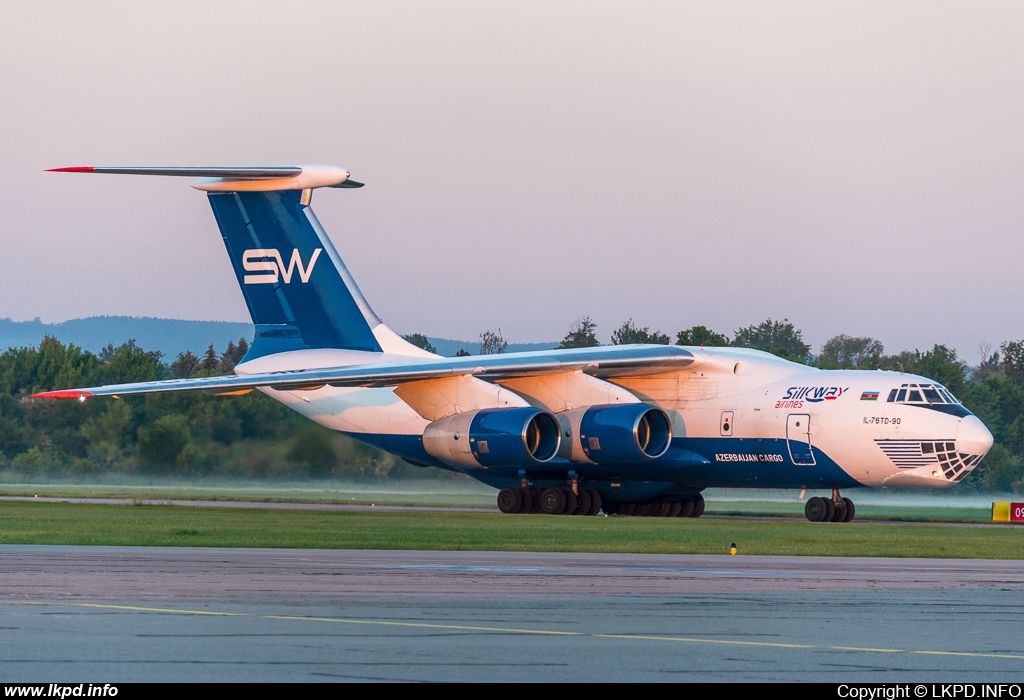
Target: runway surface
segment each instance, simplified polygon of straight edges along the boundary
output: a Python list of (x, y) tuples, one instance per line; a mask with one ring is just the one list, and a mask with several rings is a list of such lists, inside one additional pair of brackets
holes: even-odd
[(948, 681), (1019, 682), (1023, 668), (1024, 562), (1014, 561), (519, 553), (0, 546), (0, 670), (7, 681), (432, 681)]

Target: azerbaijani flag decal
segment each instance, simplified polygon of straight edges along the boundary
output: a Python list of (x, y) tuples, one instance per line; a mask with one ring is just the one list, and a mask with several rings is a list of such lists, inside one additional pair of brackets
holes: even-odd
[(866, 391), (862, 393), (860, 400), (865, 401), (877, 401), (879, 397), (879, 391)]

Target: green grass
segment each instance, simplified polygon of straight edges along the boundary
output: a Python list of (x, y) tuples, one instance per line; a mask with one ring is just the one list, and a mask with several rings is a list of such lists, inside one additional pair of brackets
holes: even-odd
[(179, 484), (0, 484), (0, 496), (68, 498), (105, 498), (162, 501), (179, 500), (232, 501), (275, 503), (380, 504), (392, 505), (494, 508), (496, 491), (485, 486), (419, 484), (407, 482), (396, 487), (382, 487), (370, 484), (364, 485), (342, 484), (315, 485), (303, 484), (265, 485), (255, 487), (232, 485), (191, 486)]
[(768, 521), (637, 518), (591, 518), (556, 516), (510, 516), (487, 513), (420, 513), (292, 511), (138, 505), (107, 505), (19, 502), (0, 502), (0, 544), (25, 544), (376, 549), (726, 554), (732, 541), (737, 543), (740, 554), (1024, 559), (1023, 530), (1004, 526), (980, 527), (909, 526), (866, 524), (818, 524), (805, 521)]

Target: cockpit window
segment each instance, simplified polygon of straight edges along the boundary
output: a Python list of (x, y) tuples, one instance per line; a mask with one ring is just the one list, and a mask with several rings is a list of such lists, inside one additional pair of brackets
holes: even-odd
[(904, 403), (961, 404), (949, 391), (939, 384), (903, 384), (900, 389), (892, 389), (889, 394), (887, 402), (892, 403)]

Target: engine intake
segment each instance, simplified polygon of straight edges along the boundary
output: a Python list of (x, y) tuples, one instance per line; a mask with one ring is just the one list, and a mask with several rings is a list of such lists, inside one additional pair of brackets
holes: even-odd
[(456, 414), (431, 423), (424, 429), (423, 440), (424, 448), (429, 455), (451, 464), (472, 467), (498, 467), (529, 466), (547, 462), (555, 456), (560, 445), (561, 433), (557, 420), (551, 413), (534, 408), (484, 409)]
[(579, 419), (579, 444), (587, 458), (598, 464), (625, 463), (659, 458), (668, 450), (672, 437), (671, 419), (661, 408), (646, 403), (597, 406), (589, 407)]

